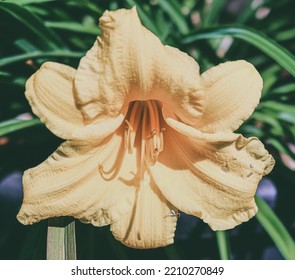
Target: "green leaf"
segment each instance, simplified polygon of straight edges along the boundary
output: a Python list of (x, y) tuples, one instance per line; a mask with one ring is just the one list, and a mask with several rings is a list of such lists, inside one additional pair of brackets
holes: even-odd
[(284, 131), (282, 125), (277, 119), (272, 117), (267, 114), (262, 113), (258, 111), (257, 111), (253, 113), (252, 118), (258, 121), (260, 121), (269, 125), (273, 128), (272, 133), (278, 136), (282, 136), (284, 135)]
[(243, 124), (241, 128), (242, 134), (247, 135), (248, 137), (252, 136), (256, 136), (258, 138), (262, 138), (264, 135), (263, 131), (261, 130), (263, 129), (261, 129), (256, 126), (248, 124)]
[(229, 239), (228, 235), (226, 231), (216, 231), (215, 233), (216, 235), (217, 243), (220, 256), (221, 259), (224, 260), (229, 260), (230, 258), (230, 246)]
[(295, 155), (293, 153), (289, 148), (287, 145), (283, 145), (278, 139), (274, 138), (269, 138), (266, 142), (274, 147), (281, 153), (289, 155), (291, 158), (295, 159)]
[(48, 2), (55, 2), (59, 0), (7, 0), (9, 1), (4, 1), (10, 3), (15, 3), (21, 5), (36, 4)]
[(278, 118), (283, 121), (287, 122), (291, 124), (294, 124), (295, 126), (295, 115), (293, 114), (291, 114), (286, 112), (282, 112), (278, 114)]
[(181, 258), (181, 256), (176, 247), (177, 246), (172, 245), (164, 247), (164, 249), (166, 253), (169, 260), (180, 260)]
[(184, 16), (181, 12), (181, 7), (177, 7), (177, 3), (174, 1), (158, 0), (158, 4), (170, 17), (177, 27), (181, 34), (186, 34), (189, 32), (189, 28), (186, 21)]
[(295, 28), (291, 28), (291, 29), (283, 31), (281, 31), (276, 35), (276, 39), (280, 41), (292, 39), (295, 37)]
[(2, 78), (6, 79), (11, 77), (11, 74), (7, 72), (1, 71), (0, 72), (0, 79), (4, 79)]
[(47, 52), (39, 51), (35, 51), (28, 53), (2, 58), (0, 58), (0, 67), (6, 66), (14, 63), (24, 61), (29, 59), (38, 58), (57, 57), (81, 58), (84, 54), (83, 52), (61, 51), (63, 50), (59, 51), (51, 51)]
[(60, 29), (73, 32), (82, 33), (98, 36), (96, 35), (100, 34), (100, 30), (98, 27), (94, 26), (86, 26), (78, 23), (72, 22), (56, 22), (46, 21), (45, 24), (45, 26), (50, 27), (48, 28)]
[(268, 95), (270, 92), (270, 90), (277, 81), (277, 78), (281, 69), (281, 67), (277, 64), (272, 65), (274, 66), (269, 67), (265, 70), (261, 72), (261, 74), (263, 81), (263, 87), (262, 98), (265, 99)]
[(32, 43), (25, 39), (16, 39), (14, 42), (15, 45), (20, 49), (25, 52), (29, 52), (38, 51), (38, 48), (32, 44)]
[(295, 138), (295, 125), (289, 127), (289, 131), (291, 134), (294, 140)]
[(78, 1), (71, 1), (76, 4), (81, 5), (86, 8), (90, 11), (91, 11), (100, 16), (101, 14), (102, 16), (103, 11), (99, 6), (94, 3), (97, 1), (89, 0), (82, 0)]
[[(27, 78), (21, 77), (17, 77), (13, 78), (13, 77), (10, 73), (6, 72), (0, 71), (0, 82), (3, 84), (10, 84), (19, 87), (24, 87), (26, 79)], [(2, 93), (3, 95), (3, 90), (0, 94)]]
[(288, 71), (295, 77), (295, 57), (289, 51), (279, 44), (262, 33), (252, 29), (244, 27), (234, 26), (224, 26), (222, 27), (211, 28), (203, 29), (193, 34), (188, 35), (182, 40), (183, 44), (191, 44), (198, 40), (207, 39), (218, 38), (226, 36), (231, 36), (245, 41), (256, 47), (263, 52), (272, 58), (280, 65)]
[(15, 119), (6, 121), (0, 123), (0, 137), (13, 132), (26, 128), (42, 124), (40, 120), (38, 119), (24, 120)]
[(283, 135), (284, 133), (284, 132), (283, 128), (281, 124), (275, 117), (263, 112), (255, 111), (251, 117), (252, 118), (255, 120), (263, 122), (271, 126), (275, 129), (276, 133), (276, 135)]
[(265, 102), (261, 103), (259, 107), (262, 109), (269, 109), (276, 112), (286, 112), (295, 115), (295, 106), (292, 104), (286, 104), (275, 101), (263, 101)]
[(162, 43), (168, 43), (164, 41), (166, 41), (171, 32), (171, 28), (173, 28), (173, 24), (171, 21), (167, 22), (166, 15), (165, 15), (163, 10), (160, 9), (156, 12), (155, 17), (155, 24), (157, 25), (159, 32), (159, 37)]
[(132, 0), (125, 0), (125, 1), (129, 7), (130, 8), (134, 6), (136, 6), (136, 8), (140, 18), (142, 21), (145, 27), (149, 29), (152, 32), (158, 36), (159, 36), (159, 32), (157, 27), (151, 19), (150, 15), (147, 14), (141, 7), (141, 5), (137, 4), (136, 1)]
[(286, 84), (276, 88), (270, 93), (272, 94), (286, 94), (290, 93), (295, 92), (295, 83), (290, 83), (292, 84)]
[(291, 260), (295, 260), (295, 245), (294, 241), (282, 223), (273, 211), (268, 205), (265, 201), (256, 196), (255, 199), (259, 210), (256, 216), (259, 222), (263, 227), (269, 235), (285, 259)]
[(209, 4), (210, 6), (205, 14), (204, 13), (203, 20), (203, 25), (204, 27), (208, 27), (217, 21), (220, 10), (223, 8), (226, 1), (227, 0), (220, 0), (218, 1), (213, 1)]
[(55, 49), (59, 47), (57, 46), (61, 46), (61, 43), (58, 37), (48, 28), (43, 24), (42, 20), (39, 19), (36, 15), (32, 13), (24, 7), (21, 6), (13, 3), (4, 2), (0, 2), (0, 10), (1, 10), (12, 16), (18, 20), (21, 24), (25, 26), (35, 34), (43, 41), (43, 45), (47, 45), (51, 49)]

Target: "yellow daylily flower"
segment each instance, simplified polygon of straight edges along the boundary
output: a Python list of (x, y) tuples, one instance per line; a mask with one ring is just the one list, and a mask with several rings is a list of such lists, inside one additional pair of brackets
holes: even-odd
[(66, 140), (46, 161), (24, 173), (23, 179), (24, 193), (23, 203), (17, 218), (22, 224), (31, 224), (50, 217), (63, 216), (72, 216), (84, 222), (99, 226), (109, 225), (115, 238), (128, 246), (138, 248), (149, 248), (172, 244), (179, 210), (203, 219), (214, 230), (230, 229), (254, 216), (257, 211), (254, 196), (258, 183), (262, 176), (270, 172), (275, 162), (257, 138), (246, 138), (233, 132), (251, 115), (261, 96), (262, 80), (255, 68), (246, 61), (227, 62), (212, 68), (200, 75), (198, 65), (193, 58), (175, 48), (163, 45), (157, 37), (141, 25), (135, 8), (128, 10), (106, 11), (100, 19), (102, 34), (82, 59), (77, 70), (63, 64), (47, 62), (26, 82), (26, 96), (34, 112), (54, 134)]

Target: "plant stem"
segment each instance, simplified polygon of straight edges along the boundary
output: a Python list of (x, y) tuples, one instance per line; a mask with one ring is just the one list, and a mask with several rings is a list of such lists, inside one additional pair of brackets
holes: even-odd
[(48, 222), (47, 248), (47, 260), (76, 260), (76, 249), (75, 226), (75, 222), (73, 218), (69, 217), (58, 217), (54, 218), (50, 218)]
[(226, 231), (216, 231), (216, 235), (218, 248), (221, 260), (229, 260), (230, 258), (230, 245), (228, 235)]

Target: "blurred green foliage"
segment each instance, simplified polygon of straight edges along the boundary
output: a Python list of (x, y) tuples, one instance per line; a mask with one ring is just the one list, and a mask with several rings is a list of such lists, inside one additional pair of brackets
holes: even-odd
[[(276, 213), (266, 204), (258, 198), (260, 212), (257, 218), (285, 259), (295, 259), (295, 250), (294, 241), (290, 235), (295, 235), (294, 199), (290, 199), (290, 194), (294, 195), (295, 183), (294, 169), (295, 161), (294, 145), (295, 133), (295, 59), (293, 54), (295, 49), (295, 32), (293, 0), (276, 1), (272, 0), (152, 0), (148, 1), (138, 0), (113, 0), (108, 1), (94, 0), (83, 0), (79, 1), (69, 0), (58, 1), (50, 0), (12, 0), (0, 2), (0, 139), (20, 139), (29, 142), (32, 133), (41, 147), (34, 149), (35, 154), (43, 147), (42, 153), (53, 143), (58, 144), (59, 140), (43, 131), (39, 121), (24, 113), (31, 112), (27, 102), (24, 97), (25, 82), (29, 76), (35, 72), (44, 61), (51, 60), (77, 67), (79, 60), (92, 45), (100, 30), (98, 26), (98, 19), (106, 9), (129, 8), (136, 5), (143, 24), (160, 38), (164, 44), (172, 45), (190, 54), (199, 64), (202, 72), (212, 66), (225, 61), (243, 59), (253, 63), (263, 77), (264, 87), (261, 102), (253, 115), (239, 130), (246, 136), (258, 136), (276, 158), (277, 164), (271, 176), (279, 191), (279, 205)], [(188, 244), (179, 242), (164, 249), (148, 250), (143, 253), (125, 247), (110, 238), (109, 233), (100, 229), (90, 229), (77, 224), (78, 236), (78, 257), (83, 258), (221, 258), (230, 258), (235, 247), (243, 245), (236, 242), (229, 247), (229, 242), (235, 238), (224, 232), (216, 232), (216, 242), (210, 250), (217, 251), (208, 255), (189, 251), (197, 244), (198, 234), (204, 230), (204, 226), (197, 226), (188, 239)], [(44, 258), (44, 251), (32, 253), (42, 242), (36, 242), (36, 235), (45, 239), (44, 231), (47, 225), (43, 222), (31, 228), (17, 258)], [(9, 159), (4, 157), (6, 146), (0, 142), (1, 165), (5, 165)], [(96, 250), (94, 245), (99, 237), (109, 241)], [(87, 239), (88, 243), (79, 240), (79, 234)], [(101, 247), (110, 253), (101, 253)], [(246, 230), (255, 230), (250, 226)], [(247, 235), (242, 232), (241, 236)]]

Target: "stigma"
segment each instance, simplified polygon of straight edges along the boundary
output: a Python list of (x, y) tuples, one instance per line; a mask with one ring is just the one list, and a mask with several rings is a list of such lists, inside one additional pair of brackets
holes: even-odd
[(159, 155), (163, 150), (164, 147), (163, 132), (165, 129), (161, 127), (162, 119), (162, 115), (160, 105), (157, 101), (153, 100), (148, 100), (146, 101), (134, 101), (129, 104), (128, 112), (125, 119), (124, 140), (124, 145), (126, 150), (131, 154), (133, 153), (135, 148), (139, 148), (141, 152), (141, 158), (144, 159), (147, 165), (153, 165), (157, 160)]

